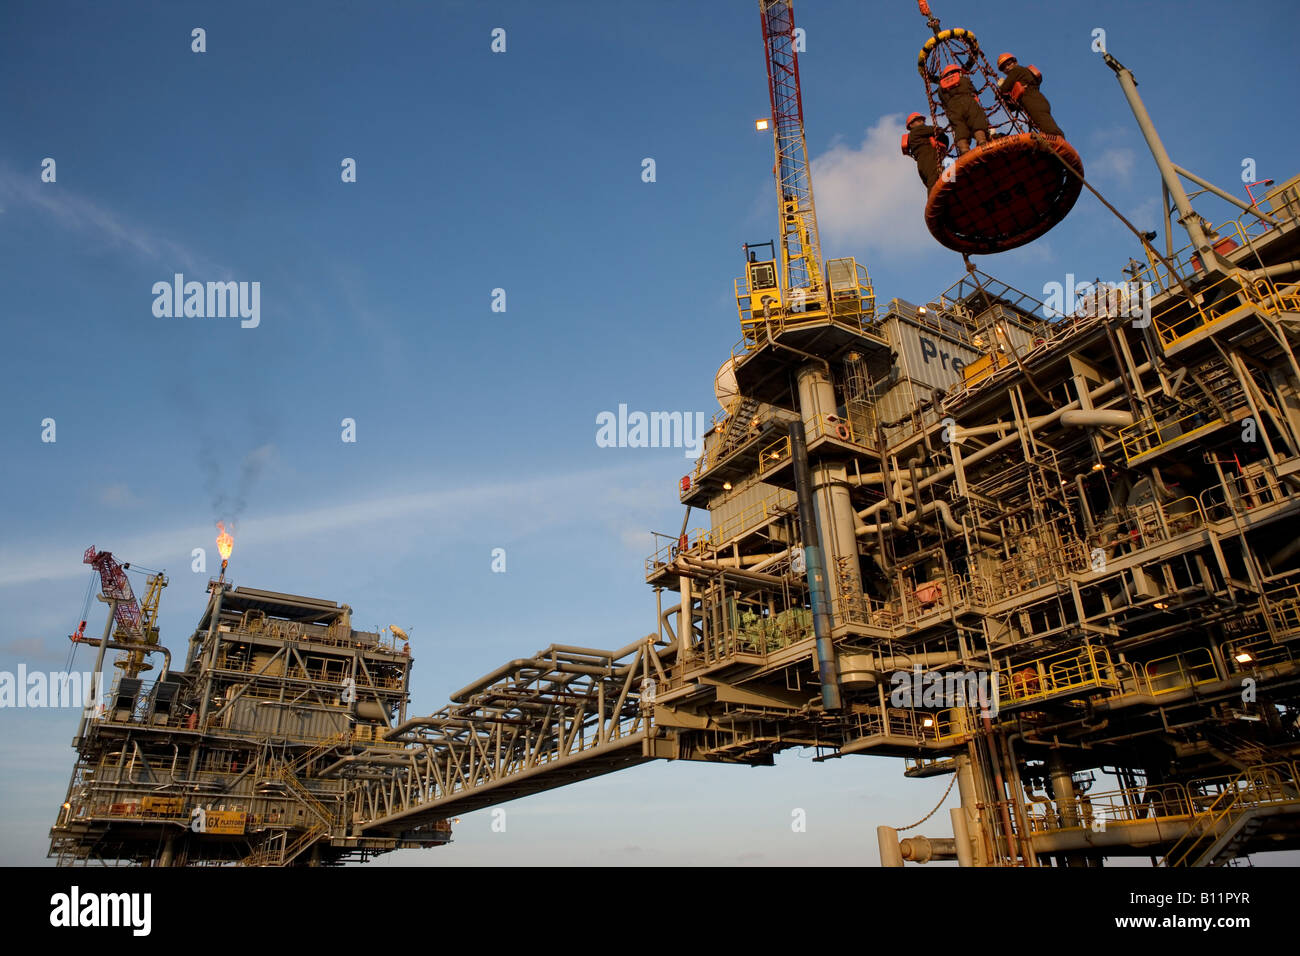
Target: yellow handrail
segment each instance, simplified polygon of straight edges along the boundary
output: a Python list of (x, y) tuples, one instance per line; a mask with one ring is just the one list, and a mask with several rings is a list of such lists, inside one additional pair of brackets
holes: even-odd
[[(1195, 411), (1176, 419), (1165, 419), (1158, 422), (1153, 416), (1148, 416), (1122, 428), (1119, 433), (1126, 460), (1129, 464), (1137, 458), (1160, 450), (1174, 443), (1223, 424), (1224, 420), (1217, 416), (1189, 430), (1182, 430), (1181, 424), (1197, 417), (1210, 418), (1206, 412)], [(1164, 440), (1153, 443), (1149, 440), (1153, 436)]]
[[(1140, 682), (1145, 685), (1148, 695), (1157, 696), (1174, 692), (1218, 680), (1219, 674), (1208, 648), (1194, 648), (1187, 651), (1173, 654), (1150, 661), (1136, 675)], [(1162, 664), (1173, 661), (1176, 667), (1170, 672), (1161, 673)], [(1176, 681), (1170, 685), (1163, 682), (1170, 677), (1177, 677)], [(1193, 660), (1198, 655), (1204, 657), (1203, 661)]]
[(1090, 645), (1080, 647), (1023, 662), (1004, 666), (999, 671), (999, 685), (1003, 690), (1002, 705), (1022, 703), (1088, 687), (1120, 687), (1109, 653), (1105, 648)]
[(1186, 866), (1191, 856), (1208, 840), (1212, 846), (1219, 836), (1219, 826), (1230, 814), (1266, 804), (1300, 803), (1300, 798), (1288, 796), (1283, 784), (1282, 772), (1286, 773), (1293, 785), (1300, 777), (1295, 763), (1278, 762), (1249, 768), (1236, 775), (1205, 811), (1194, 814), (1192, 823), (1184, 834), (1170, 849), (1164, 859), (1165, 867)]
[(789, 436), (787, 435), (770, 444), (760, 452), (758, 464), (758, 474), (763, 474), (783, 464), (791, 458), (791, 445)]

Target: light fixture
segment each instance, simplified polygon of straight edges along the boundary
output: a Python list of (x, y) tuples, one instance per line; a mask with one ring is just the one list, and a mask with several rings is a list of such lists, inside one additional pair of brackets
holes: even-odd
[(770, 129), (770, 120), (767, 118), (756, 119), (755, 126), (756, 131), (764, 131)]
[(1157, 609), (1162, 610), (1168, 609), (1169, 605), (1165, 602), (1155, 602), (1153, 606)]
[(1245, 664), (1253, 661), (1253, 657), (1247, 652), (1243, 650), (1234, 655), (1234, 660), (1239, 663)]
[(728, 491), (732, 489), (732, 484), (728, 481), (723, 483), (723, 489)]
[(925, 306), (918, 306), (915, 313), (919, 316), (923, 316), (927, 314), (927, 310)]
[(922, 727), (929, 728), (934, 726), (934, 721), (932, 717), (925, 717), (922, 722)]

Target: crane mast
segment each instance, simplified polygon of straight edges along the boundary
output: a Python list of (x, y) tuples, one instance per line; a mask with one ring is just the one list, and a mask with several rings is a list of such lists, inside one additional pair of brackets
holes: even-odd
[(825, 300), (820, 247), (804, 128), (797, 53), (792, 8), (788, 0), (760, 0), (760, 4), (773, 124), (776, 184), (781, 233), (782, 277), (786, 294), (795, 312), (815, 308)]

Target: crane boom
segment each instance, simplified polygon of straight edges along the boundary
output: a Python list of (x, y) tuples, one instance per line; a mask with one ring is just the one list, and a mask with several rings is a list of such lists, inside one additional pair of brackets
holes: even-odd
[(115, 601), (114, 616), (118, 625), (134, 640), (144, 640), (144, 634), (141, 623), (141, 611), (123, 567), (115, 560), (110, 552), (98, 552), (93, 546), (87, 549), (83, 557), (83, 563), (92, 565), (99, 575), (104, 596)]
[(760, 4), (773, 122), (777, 195), (780, 213), (783, 279), (787, 292), (809, 304), (824, 302), (821, 255), (803, 121), (796, 38), (790, 0), (760, 0)]

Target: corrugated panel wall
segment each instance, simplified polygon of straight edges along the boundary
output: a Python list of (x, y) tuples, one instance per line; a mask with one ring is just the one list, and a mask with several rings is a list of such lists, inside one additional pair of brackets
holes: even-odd
[[(761, 512), (760, 503), (769, 497), (779, 502), (786, 498), (793, 499), (794, 493), (763, 482), (759, 482), (746, 489), (732, 492), (730, 498), (711, 509), (711, 528), (715, 530), (722, 529), (729, 530), (736, 529), (735, 519), (743, 512), (748, 510), (751, 515), (757, 515)], [(777, 500), (778, 495), (784, 496)]]
[(936, 325), (913, 322), (893, 316), (885, 325), (887, 338), (898, 355), (897, 363), (909, 379), (920, 385), (948, 389), (960, 382), (965, 366), (979, 357), (979, 352), (953, 335), (947, 334)]

